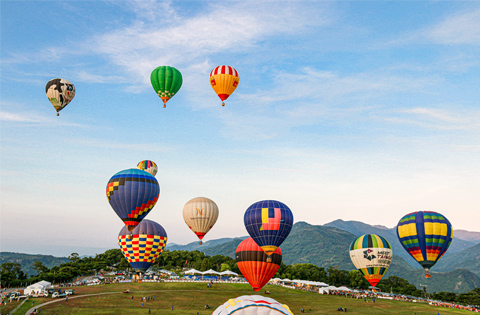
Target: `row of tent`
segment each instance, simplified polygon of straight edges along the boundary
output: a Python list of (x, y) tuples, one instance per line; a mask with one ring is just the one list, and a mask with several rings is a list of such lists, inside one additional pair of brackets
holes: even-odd
[(238, 276), (238, 274), (234, 272), (227, 270), (229, 271), (218, 272), (211, 269), (203, 272), (195, 269), (192, 269), (185, 272), (184, 273), (184, 274), (191, 275), (199, 274), (202, 275), (209, 275), (213, 274), (223, 276)]

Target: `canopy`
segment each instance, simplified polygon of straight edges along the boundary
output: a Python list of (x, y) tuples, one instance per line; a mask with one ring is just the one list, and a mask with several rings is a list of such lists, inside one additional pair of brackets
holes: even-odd
[(24, 289), (24, 294), (29, 295), (37, 293), (40, 293), (51, 287), (51, 283), (47, 281), (42, 280), (42, 281), (35, 283), (31, 285)]
[(202, 272), (195, 269), (190, 269), (192, 270), (189, 270), (183, 273), (187, 274), (203, 274)]
[(214, 274), (219, 275), (220, 273), (211, 269), (208, 270), (204, 272), (202, 272), (203, 275), (210, 274)]
[(206, 275), (211, 274), (227, 276), (230, 275), (238, 276), (238, 274), (229, 270), (221, 272), (218, 272), (211, 269), (203, 272), (195, 269), (192, 269), (185, 272), (183, 273), (191, 275), (195, 274)]
[(238, 276), (238, 274), (229, 270), (221, 272), (218, 274), (223, 275), (231, 275)]

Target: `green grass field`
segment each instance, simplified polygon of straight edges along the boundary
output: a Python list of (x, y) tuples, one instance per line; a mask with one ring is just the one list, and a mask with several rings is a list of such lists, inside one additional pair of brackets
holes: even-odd
[[(213, 288), (207, 288), (206, 283), (149, 283), (131, 284), (124, 283), (81, 287), (75, 287), (75, 295), (69, 298), (67, 302), (63, 299), (58, 302), (42, 307), (41, 314), (126, 314), (147, 314), (151, 308), (151, 314), (194, 315), (198, 313), (202, 315), (210, 314), (220, 305), (229, 299), (239, 296), (256, 294), (248, 284), (215, 284)], [(337, 296), (323, 295), (275, 286), (267, 286), (263, 288), (271, 291), (269, 297), (289, 306), (294, 314), (301, 314), (300, 309), (304, 307), (306, 314), (344, 314), (337, 311), (338, 307), (347, 307), (347, 313), (362, 314), (408, 314), (415, 315), (458, 314), (473, 314), (471, 312), (431, 306), (426, 304), (378, 299), (374, 303), (361, 300)], [(32, 306), (30, 301), (20, 310), (14, 313), (23, 315)], [(36, 307), (45, 301), (54, 301), (52, 298), (33, 299)], [(145, 302), (143, 307), (141, 297), (156, 297)], [(84, 294), (101, 294), (102, 295), (74, 298)], [(206, 303), (212, 308), (208, 310), (203, 309)], [(130, 294), (121, 293), (126, 289), (130, 289)], [(174, 311), (170, 310), (174, 304)]]

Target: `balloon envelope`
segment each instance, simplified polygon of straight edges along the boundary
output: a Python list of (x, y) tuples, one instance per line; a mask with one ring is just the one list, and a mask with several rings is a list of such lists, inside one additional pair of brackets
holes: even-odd
[(160, 186), (154, 176), (140, 169), (129, 169), (116, 173), (109, 181), (106, 188), (106, 195), (111, 206), (127, 227), (129, 231), (133, 230), (145, 216), (149, 213), (156, 203), (158, 199), (160, 191)]
[(215, 202), (210, 199), (202, 197), (198, 197), (192, 199), (186, 203), (183, 209), (183, 217), (185, 222), (188, 226), (197, 236), (201, 241), (208, 231), (213, 227), (217, 220), (219, 213), (218, 208)]
[(151, 82), (152, 86), (157, 94), (162, 100), (164, 103), (164, 107), (166, 107), (165, 103), (166, 104), (170, 98), (172, 98), (178, 92), (182, 85), (183, 81), (180, 71), (173, 67), (167, 66), (160, 66), (152, 71), (151, 76)]
[(376, 286), (387, 270), (391, 263), (393, 255), (390, 243), (383, 237), (373, 234), (366, 234), (359, 237), (350, 244), (350, 257), (356, 268), (360, 271), (371, 286)]
[(156, 222), (145, 219), (130, 233), (128, 229), (124, 226), (119, 233), (118, 238), (118, 243), (123, 254), (130, 264), (137, 272), (144, 272), (153, 264), (163, 251), (167, 242), (167, 236), (166, 232), (162, 226)]
[(155, 176), (157, 173), (158, 169), (156, 163), (152, 162), (154, 161), (147, 160), (143, 160), (137, 164), (137, 168), (141, 170), (145, 171), (149, 173), (153, 176)]
[(264, 200), (252, 204), (246, 211), (244, 217), (244, 223), (248, 233), (259, 246), (264, 250), (267, 255), (271, 255), (283, 242), (291, 231), (293, 223), (293, 215), (290, 209), (284, 204), (278, 201), (270, 200)]
[(230, 299), (223, 304), (218, 307), (211, 315), (228, 315), (232, 314), (239, 315), (281, 315), (279, 314), (288, 315), (294, 315), (286, 304), (282, 304), (271, 298), (258, 295), (249, 295), (245, 296), (241, 296), (236, 298)]
[(46, 85), (46, 94), (51, 103), (54, 107), (57, 112), (57, 117), (59, 114), (59, 112), (71, 102), (75, 95), (75, 87), (69, 80), (59, 78), (55, 78), (50, 80)]
[(271, 256), (271, 262), (267, 262), (267, 256), (263, 250), (259, 247), (251, 237), (249, 237), (241, 242), (237, 247), (236, 252), (236, 258), (237, 264), (241, 272), (255, 291), (259, 291), (276, 273), (280, 267), (282, 259), (282, 252), (280, 247), (277, 248), (275, 252)]
[(426, 271), (426, 277), (430, 278), (429, 268), (433, 267), (440, 258), (442, 257), (449, 247), (453, 238), (453, 229), (447, 218), (439, 213), (431, 211), (419, 211), (405, 215), (399, 222), (397, 226), (397, 235), (401, 244), (405, 249)]
[(221, 65), (212, 70), (210, 74), (210, 83), (212, 87), (222, 101), (224, 101), (234, 92), (237, 87), (239, 83), (239, 75), (236, 69), (232, 67), (224, 65)]

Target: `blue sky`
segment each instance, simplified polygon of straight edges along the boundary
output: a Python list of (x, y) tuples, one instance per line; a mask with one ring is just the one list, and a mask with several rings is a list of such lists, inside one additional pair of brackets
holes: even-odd
[[(292, 209), (296, 221), (323, 224), (340, 219), (394, 227), (402, 216), (412, 211), (427, 210), (442, 212), (456, 229), (479, 231), (480, 213), (480, 5), (477, 1), (172, 1), (1, 1), (1, 250), (59, 255), (100, 253), (109, 248), (115, 248), (122, 222), (111, 209), (104, 192), (109, 178), (118, 171), (134, 167), (140, 160), (149, 159), (160, 165), (157, 176), (161, 189), (159, 201), (147, 218), (164, 225), (171, 243), (184, 244), (197, 239), (183, 222), (181, 212), (186, 201), (199, 196), (212, 198), (220, 208), (220, 218), (205, 240), (246, 235), (242, 214), (255, 201), (270, 199), (282, 201)], [(159, 65), (175, 66), (183, 75), (183, 88), (164, 107), (149, 83), (150, 72)], [(211, 69), (224, 63), (239, 71), (240, 85), (223, 107), (208, 81)], [(57, 76), (74, 82), (77, 96), (57, 117), (45, 94), (45, 82)]]

